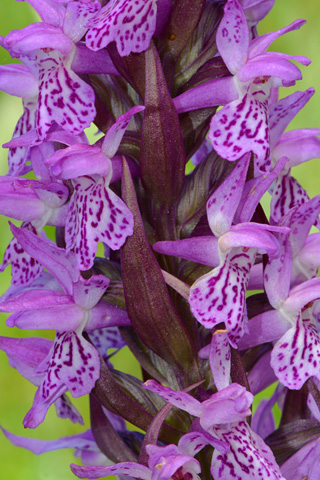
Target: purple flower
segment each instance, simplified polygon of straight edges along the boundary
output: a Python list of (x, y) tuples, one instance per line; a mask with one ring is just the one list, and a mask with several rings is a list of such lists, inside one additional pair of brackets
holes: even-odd
[[(314, 94), (314, 89), (311, 88), (304, 92), (296, 92), (289, 96), (278, 101), (270, 107), (270, 137), (271, 157), (272, 165), (276, 164), (283, 155), (287, 156), (289, 160), (286, 164), (282, 171), (278, 176), (271, 189), (272, 196), (271, 205), (271, 219), (274, 224), (278, 223), (283, 216), (293, 207), (307, 202), (309, 198), (302, 186), (291, 175), (291, 168), (309, 160), (313, 158), (318, 158), (320, 154), (320, 141), (317, 137), (320, 133), (320, 129), (307, 129), (295, 130), (283, 133), (289, 123)], [(319, 219), (315, 222), (319, 227)]]
[(249, 30), (243, 9), (237, 0), (228, 0), (225, 9), (225, 14), (219, 26), (217, 33), (217, 47), (221, 56), (233, 77), (220, 78), (194, 88), (181, 95), (175, 99), (175, 104), (179, 113), (207, 106), (220, 105), (226, 105), (217, 112), (212, 119), (210, 127), (209, 138), (219, 155), (231, 161), (238, 159), (245, 153), (251, 151), (256, 155), (256, 173), (269, 170), (271, 162), (269, 156), (270, 149), (269, 142), (269, 108), (268, 104), (272, 87), (294, 85), (296, 80), (301, 79), (301, 74), (298, 68), (288, 60), (293, 59), (305, 65), (311, 62), (305, 57), (298, 57), (279, 53), (265, 52), (274, 40), (285, 33), (299, 28), (304, 24), (304, 20), (298, 20), (292, 24), (276, 32), (266, 34), (251, 41), (249, 39)]
[[(100, 4), (97, 0), (93, 2), (71, 2), (65, 7), (55, 4), (43, 5), (43, 2), (35, 2), (34, 6), (39, 9), (39, 13), (47, 23), (35, 23), (22, 29), (11, 32), (2, 40), (2, 45), (9, 50), (10, 54), (22, 59), (26, 65), (25, 69), (18, 72), (16, 67), (10, 67), (19, 73), (17, 80), (21, 85), (27, 77), (30, 93), (16, 89), (15, 95), (31, 98), (38, 94), (38, 103), (35, 118), (35, 125), (39, 141), (43, 140), (51, 125), (55, 122), (71, 133), (78, 134), (91, 124), (96, 114), (94, 103), (95, 97), (93, 89), (78, 76), (74, 73), (72, 65), (77, 52), (75, 44), (80, 40), (86, 31), (82, 24), (100, 8)], [(9, 79), (7, 74), (1, 85), (4, 90), (10, 91), (11, 87), (8, 83)], [(35, 89), (38, 84), (38, 93)]]
[(73, 396), (77, 397), (90, 392), (99, 376), (100, 368), (100, 360), (96, 348), (81, 335), (84, 330), (94, 330), (109, 326), (128, 325), (129, 321), (126, 312), (100, 300), (109, 283), (109, 279), (101, 275), (94, 276), (87, 280), (82, 279), (76, 265), (76, 260), (73, 253), (66, 254), (64, 250), (46, 242), (28, 231), (11, 226), (12, 230), (25, 251), (42, 263), (53, 275), (60, 284), (59, 290), (48, 290), (33, 288), (27, 289), (4, 301), (0, 305), (0, 311), (11, 311), (15, 312), (8, 320), (8, 325), (31, 329), (53, 329), (57, 331), (54, 344), (46, 360), (39, 368), (44, 377), (40, 387), (37, 391), (32, 409), (28, 413), (24, 422), (25, 426), (33, 428), (42, 422), (50, 405), (69, 389)]
[(201, 403), (185, 392), (177, 392), (158, 384), (152, 380), (145, 382), (145, 388), (157, 393), (174, 406), (186, 411), (190, 414), (199, 418), (201, 428), (213, 437), (229, 447), (219, 452), (219, 446), (214, 451), (211, 463), (211, 473), (214, 478), (234, 478), (238, 480), (265, 478), (264, 477), (274, 480), (283, 480), (278, 466), (270, 449), (259, 436), (254, 433), (245, 421), (244, 418), (250, 414), (250, 406), (253, 398), (252, 394), (239, 385), (233, 384), (213, 395), (207, 400)]
[(113, 172), (111, 159), (117, 151), (122, 138), (132, 116), (137, 112), (142, 111), (144, 107), (136, 106), (125, 114), (121, 115), (108, 131), (101, 147), (79, 144), (75, 144), (65, 149), (56, 152), (45, 163), (50, 167), (52, 174), (58, 178), (65, 180), (71, 179), (74, 189), (69, 204), (69, 209), (66, 221), (66, 247), (67, 251), (74, 249), (80, 270), (87, 270), (92, 266), (98, 242), (101, 241), (114, 250), (119, 249), (124, 243), (127, 237), (133, 234), (133, 215), (125, 204), (109, 187)]
[(192, 432), (182, 436), (177, 445), (158, 446), (150, 444), (146, 446), (148, 457), (148, 467), (135, 462), (125, 462), (106, 467), (102, 466), (84, 467), (71, 464), (71, 471), (80, 478), (89, 478), (91, 479), (114, 475), (123, 475), (138, 478), (145, 480), (168, 480), (171, 478), (186, 478), (192, 480), (200, 480), (199, 474), (201, 471), (200, 464), (194, 457), (201, 449), (209, 443), (207, 436), (199, 432)]

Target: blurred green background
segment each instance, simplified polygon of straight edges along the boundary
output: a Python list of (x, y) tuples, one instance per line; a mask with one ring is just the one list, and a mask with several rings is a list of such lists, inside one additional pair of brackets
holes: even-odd
[[(302, 67), (303, 79), (297, 86), (282, 92), (282, 96), (287, 95), (296, 90), (304, 90), (312, 86), (319, 90), (320, 67), (319, 2), (301, 2), (301, 0), (276, 0), (273, 10), (260, 25), (259, 34), (281, 28), (299, 18), (307, 19), (307, 24), (299, 31), (290, 33), (277, 40), (270, 49), (297, 55), (306, 55), (313, 61), (309, 67)], [(0, 425), (16, 434), (45, 439), (52, 439), (81, 432), (86, 427), (76, 426), (67, 420), (58, 419), (52, 406), (44, 423), (35, 431), (23, 429), (22, 420), (32, 404), (35, 388), (8, 366), (7, 357), (0, 351), (1, 368), (0, 373)], [(11, 445), (0, 432), (0, 464), (1, 478), (17, 480), (67, 480), (75, 478), (70, 471), (68, 464), (75, 460), (70, 450), (51, 452), (38, 457), (29, 452)], [(35, 21), (37, 17), (26, 2), (17, 3), (13, 0), (1, 0), (0, 34), (4, 36), (13, 29), (19, 29)], [(0, 145), (10, 139), (15, 125), (22, 111), (21, 100), (0, 92)], [(295, 168), (293, 173), (310, 195), (315, 197), (319, 192), (320, 167), (319, 160), (315, 160)], [(320, 127), (319, 111), (320, 105), (320, 92), (316, 93), (309, 103), (291, 124), (289, 129), (308, 127)], [(130, 356), (126, 353), (115, 356), (116, 367), (132, 374), (135, 367)], [(0, 249), (0, 262), (10, 238), (10, 234), (6, 219), (0, 219), (1, 238)], [(0, 335), (19, 335), (30, 336), (33, 332), (23, 332), (6, 328), (3, 315), (0, 325)], [(89, 426), (87, 399), (79, 399), (74, 402), (84, 417), (85, 423)], [(0, 273), (0, 295), (6, 291), (10, 281), (10, 272)], [(0, 170), (1, 176), (7, 172), (7, 153), (4, 149), (1, 153)], [(10, 63), (11, 59), (5, 50), (0, 49), (0, 64)]]

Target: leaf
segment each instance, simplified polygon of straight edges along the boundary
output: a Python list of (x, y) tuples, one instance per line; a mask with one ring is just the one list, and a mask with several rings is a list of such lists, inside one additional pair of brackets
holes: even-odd
[(123, 172), (122, 195), (124, 200), (134, 215), (134, 233), (126, 242), (122, 249), (121, 256), (121, 262), (123, 274), (123, 279), (127, 311), (133, 327), (143, 342), (154, 352), (169, 363), (182, 378), (189, 384), (199, 380), (196, 364), (197, 355), (192, 341), (181, 319), (178, 315), (171, 301), (161, 270), (147, 241), (130, 173), (126, 162), (124, 162)]
[(320, 433), (320, 425), (316, 420), (306, 419), (301, 419), (283, 426), (276, 430), (265, 439), (266, 444), (271, 448), (275, 456), (277, 463), (281, 465), (292, 455), (309, 442), (319, 437)]
[(138, 459), (117, 432), (108, 418), (104, 413), (101, 405), (95, 397), (90, 393), (90, 409), (91, 429), (94, 437), (100, 450), (114, 463), (126, 461), (135, 461)]
[(157, 211), (168, 210), (179, 197), (184, 182), (185, 154), (180, 126), (177, 112), (170, 95), (156, 48), (152, 43), (146, 53), (146, 75), (145, 112), (142, 133), (140, 163), (142, 183), (148, 195), (156, 206)]
[(179, 57), (188, 43), (199, 22), (205, 4), (205, 0), (177, 0), (173, 6), (171, 14), (166, 27), (160, 47), (163, 52), (163, 62), (164, 70), (168, 79), (173, 78), (174, 71)]
[[(101, 358), (100, 374), (100, 378), (98, 379), (92, 392), (101, 403), (104, 406), (112, 412), (145, 431), (146, 431), (153, 419), (153, 415), (126, 393), (113, 377), (108, 367)], [(169, 441), (175, 443), (179, 437), (176, 430), (167, 425), (163, 425), (163, 428), (160, 437), (161, 440), (165, 442)]]

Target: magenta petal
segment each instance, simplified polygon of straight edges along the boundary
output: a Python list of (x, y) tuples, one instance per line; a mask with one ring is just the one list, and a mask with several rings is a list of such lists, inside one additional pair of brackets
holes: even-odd
[(64, 394), (67, 390), (66, 385), (60, 384), (59, 388), (54, 392), (52, 393), (51, 397), (44, 401), (40, 392), (40, 386), (35, 395), (32, 408), (28, 411), (23, 421), (24, 428), (35, 428), (39, 426), (44, 420), (46, 415), (49, 408), (60, 396)]
[(97, 0), (87, 2), (69, 2), (66, 8), (63, 24), (63, 31), (75, 44), (79, 42), (86, 33), (87, 29), (86, 25), (89, 19), (97, 13), (101, 8), (101, 3)]
[(107, 46), (110, 42), (115, 41), (117, 46), (118, 51), (121, 56), (126, 56), (133, 52), (141, 52), (147, 49), (156, 27), (156, 18), (157, 8), (155, 0), (143, 0), (132, 2), (128, 0), (112, 0), (92, 19), (88, 23), (89, 30), (86, 39), (86, 43), (87, 47), (93, 50), (98, 50)]
[(302, 79), (302, 75), (298, 67), (285, 58), (280, 57), (280, 56), (270, 52), (269, 52), (250, 59), (239, 71), (237, 76), (240, 81), (245, 82), (255, 78), (266, 76), (270, 76), (279, 78), (285, 82), (294, 82)]
[(303, 280), (306, 280), (316, 276), (318, 269), (320, 266), (320, 233), (316, 233), (308, 236), (307, 240), (301, 249), (297, 256), (297, 265), (294, 264), (293, 268), (296, 269), (296, 273), (298, 274), (303, 271), (304, 276)]
[[(258, 359), (258, 360), (248, 374), (248, 381), (250, 388), (251, 394), (255, 395), (263, 390), (268, 387), (277, 380), (273, 370), (270, 365), (271, 355), (271, 351), (268, 351)], [(263, 375), (260, 373), (263, 372)]]
[(293, 255), (294, 256), (298, 253), (304, 244), (306, 240), (311, 227), (318, 219), (320, 211), (320, 195), (318, 195), (300, 206), (294, 214), (292, 219), (291, 228), (291, 240)]
[(180, 452), (187, 455), (194, 457), (202, 448), (208, 444), (208, 440), (205, 434), (198, 432), (194, 431), (186, 434), (181, 437), (178, 443), (178, 447)]
[(175, 474), (181, 474), (183, 478), (188, 477), (188, 474), (197, 478), (197, 474), (201, 471), (200, 463), (191, 456), (182, 454), (177, 446), (172, 444), (162, 447), (150, 444), (146, 446), (146, 450), (149, 457), (148, 463), (149, 467), (153, 470), (153, 474), (152, 478), (155, 480), (174, 478)]
[(87, 341), (82, 336), (78, 336), (75, 332), (65, 332), (61, 333), (57, 333), (53, 353), (48, 370), (46, 378), (44, 380), (42, 388), (42, 394), (46, 397), (46, 392), (56, 388), (58, 383), (62, 382), (66, 385), (73, 397), (78, 397), (90, 393), (96, 381), (99, 377), (100, 369), (100, 360), (97, 350)]
[(308, 378), (314, 376), (320, 379), (319, 369), (320, 361), (320, 345), (319, 336), (314, 324), (308, 319), (304, 319), (300, 317), (297, 322), (296, 326), (289, 329), (281, 338), (274, 347), (271, 358), (271, 363), (276, 375), (282, 384), (293, 390), (299, 390)]
[(55, 401), (55, 405), (56, 413), (59, 418), (67, 418), (73, 423), (78, 423), (82, 425), (84, 425), (84, 423), (83, 419), (81, 415), (74, 405), (72, 404), (67, 395), (64, 394)]
[(290, 138), (284, 134), (279, 142), (273, 150), (272, 155), (275, 159), (279, 158), (285, 151), (290, 160), (290, 167), (296, 166), (314, 158), (320, 158), (320, 139), (316, 136), (320, 134), (318, 128), (313, 131), (311, 129), (308, 137), (302, 130), (302, 135), (299, 136), (300, 130), (293, 131), (293, 134), (296, 134), (295, 138)]
[(5, 312), (20, 312), (25, 310), (46, 308), (55, 305), (67, 305), (72, 303), (71, 297), (59, 292), (49, 290), (39, 289), (29, 289), (31, 290), (26, 290), (8, 299), (10, 300), (0, 302), (0, 311)]
[(237, 100), (229, 104), (216, 113), (211, 120), (210, 129), (208, 136), (212, 143), (214, 148), (220, 156), (231, 161), (237, 160), (247, 152), (251, 151), (258, 156), (257, 167), (262, 171), (266, 171), (271, 162), (268, 158), (269, 152), (268, 106), (266, 102), (261, 102), (257, 100), (251, 95), (246, 94), (241, 100)]
[(69, 214), (66, 223), (66, 244), (68, 250), (74, 248), (78, 261), (80, 270), (86, 270), (92, 266), (95, 255), (98, 241), (102, 241), (111, 248), (115, 250), (120, 248), (124, 243), (127, 237), (133, 233), (133, 215), (123, 201), (113, 192), (108, 188), (107, 183), (101, 176), (96, 181), (91, 177), (81, 177), (74, 181), (75, 190), (70, 201)]
[(202, 403), (200, 423), (203, 428), (211, 433), (215, 434), (215, 425), (230, 424), (234, 422), (242, 420), (251, 414), (250, 406), (253, 400), (253, 395), (242, 386), (236, 383), (233, 383), (225, 388), (214, 394), (207, 400)]
[(21, 179), (18, 177), (13, 177), (5, 176), (0, 178), (0, 210), (1, 214), (20, 220), (28, 222), (29, 221), (34, 220), (40, 217), (44, 214), (46, 209), (44, 205), (26, 179)]
[(281, 474), (278, 466), (270, 449), (257, 434), (254, 433), (245, 421), (243, 421), (231, 426), (216, 426), (215, 433), (219, 439), (229, 443), (231, 449), (224, 455), (215, 450), (212, 457), (211, 472), (213, 478), (245, 480), (256, 480), (260, 479), (277, 480), (285, 480)]
[(126, 310), (101, 300), (97, 305), (93, 307), (90, 313), (90, 318), (88, 323), (84, 330), (90, 331), (107, 327), (122, 326), (130, 326), (131, 324)]
[(210, 236), (205, 236), (201, 237), (193, 237), (186, 239), (174, 241), (161, 241), (153, 244), (153, 249), (157, 252), (167, 255), (172, 255), (210, 266), (215, 268), (219, 263), (218, 244), (217, 238)]
[(200, 358), (209, 358), (210, 367), (213, 375), (214, 382), (218, 390), (221, 390), (229, 385), (230, 381), (231, 359), (231, 353), (228, 336), (227, 332), (217, 330), (212, 336), (210, 347), (208, 354), (204, 355), (203, 349), (199, 351)]
[(54, 176), (63, 180), (73, 179), (82, 176), (99, 174), (106, 177), (109, 175), (111, 167), (111, 162), (101, 150), (99, 147), (82, 144), (74, 144), (69, 147), (55, 151), (53, 155), (45, 162)]
[(251, 267), (254, 261), (255, 251), (248, 249), (244, 252), (240, 249), (233, 249), (226, 257), (224, 263), (207, 274), (199, 278), (191, 287), (189, 301), (192, 312), (198, 321), (207, 328), (211, 328), (223, 321), (232, 337), (233, 345), (243, 334), (243, 315), (244, 311), (246, 290)]
[(281, 250), (279, 256), (268, 260), (264, 273), (264, 287), (269, 301), (273, 308), (279, 308), (289, 295), (291, 274), (292, 272), (292, 250), (289, 236), (284, 234), (279, 234), (278, 238)]
[(69, 132), (73, 134), (78, 134), (88, 127), (95, 118), (96, 112), (94, 104), (95, 96), (93, 89), (72, 71), (70, 67), (74, 53), (73, 51), (68, 57), (62, 58), (56, 50), (47, 54), (46, 53), (38, 54), (39, 58), (39, 80), (40, 84), (37, 117), (37, 131), (40, 139), (44, 139), (52, 123), (56, 122)]
[(74, 284), (74, 300), (76, 304), (87, 310), (92, 309), (99, 301), (110, 283), (110, 279), (102, 275), (95, 275), (87, 279), (83, 279), (80, 277), (78, 282)]
[(244, 350), (265, 343), (277, 340), (287, 331), (291, 324), (286, 320), (282, 318), (277, 310), (269, 310), (271, 311), (264, 312), (252, 318), (247, 325), (247, 331), (239, 341), (238, 346), (240, 350)]
[(137, 463), (131, 462), (124, 462), (109, 466), (90, 466), (88, 467), (71, 464), (70, 467), (72, 471), (78, 478), (91, 479), (95, 479), (108, 476), (120, 475), (124, 475), (145, 480), (151, 480), (151, 476), (152, 472), (149, 468), (143, 465)]
[(285, 303), (286, 308), (290, 311), (293, 312), (299, 311), (301, 309), (310, 302), (319, 298), (320, 298), (320, 277), (316, 277), (306, 281), (298, 285), (291, 289), (290, 294), (288, 298)]
[[(37, 12), (43, 22), (59, 27), (63, 24), (63, 22), (65, 15), (65, 6), (61, 5), (56, 1), (40, 0), (28, 0), (28, 2)], [(23, 0), (17, 0), (20, 1), (25, 1)]]
[(51, 359), (46, 374), (40, 387), (35, 397), (33, 406), (26, 416), (24, 421), (24, 425), (29, 428), (34, 428), (40, 424), (44, 419), (49, 406), (54, 402), (68, 389), (74, 398), (90, 393), (100, 375), (100, 364), (99, 355), (96, 349), (82, 337), (81, 338), (73, 331), (67, 332), (57, 333)]
[(14, 235), (27, 253), (37, 260), (52, 273), (68, 294), (72, 294), (73, 290), (73, 283), (78, 280), (80, 274), (76, 266), (76, 259), (73, 253), (66, 253), (64, 249), (59, 248), (53, 244), (43, 240), (25, 229), (20, 229), (11, 224), (11, 230)]
[[(2, 265), (0, 265), (0, 272), (4, 271), (4, 269), (11, 263), (12, 285), (19, 286), (17, 285), (26, 286), (31, 284), (35, 279), (39, 277), (43, 270), (43, 268), (41, 264), (27, 253), (23, 249), (15, 237), (10, 242), (5, 252)], [(28, 224), (23, 226), (36, 233), (31, 224)]]
[(275, 257), (279, 255), (280, 251), (279, 243), (275, 236), (271, 232), (273, 231), (282, 233), (288, 235), (291, 230), (287, 227), (275, 227), (264, 224), (259, 224), (252, 222), (248, 222), (246, 223), (241, 223), (231, 226), (230, 231), (221, 236), (218, 242), (221, 251), (226, 252), (232, 248), (239, 247), (259, 249), (259, 251), (268, 253), (269, 257)]
[(95, 52), (80, 43), (76, 45), (76, 52), (71, 65), (73, 71), (79, 75), (82, 74), (107, 74), (119, 76), (119, 73), (112, 62), (111, 58), (107, 50), (103, 49)]
[(306, 22), (305, 20), (296, 20), (291, 24), (277, 31), (265, 34), (260, 36), (256, 38), (250, 43), (249, 50), (249, 57), (250, 59), (265, 52), (270, 45), (280, 36), (291, 31), (300, 29)]
[(241, 223), (250, 221), (258, 204), (263, 196), (277, 178), (289, 160), (287, 157), (281, 157), (278, 161), (272, 171), (269, 172), (268, 175), (260, 175), (257, 177), (248, 181), (245, 186), (243, 192), (242, 201), (239, 206), (237, 214)]
[(84, 319), (84, 310), (73, 304), (67, 303), (68, 297), (64, 295), (66, 303), (61, 305), (39, 308), (33, 310), (25, 311), (11, 315), (7, 321), (7, 326), (15, 326), (22, 329), (43, 329), (50, 330), (65, 331), (66, 329), (75, 330), (79, 327)]
[(175, 391), (167, 387), (163, 386), (159, 384), (154, 380), (149, 380), (143, 384), (144, 388), (158, 394), (163, 398), (169, 403), (181, 409), (186, 411), (192, 415), (199, 416), (201, 411), (201, 403), (195, 399), (189, 394), (182, 391)]
[[(280, 406), (285, 399), (286, 394), (287, 390), (282, 384), (278, 384), (273, 394), (270, 399), (266, 399), (262, 400), (254, 414), (252, 420), (251, 428), (262, 438), (265, 438), (275, 430), (275, 422), (274, 415), (272, 409), (277, 401)], [(269, 370), (272, 370), (269, 365)]]
[(119, 349), (123, 348), (126, 344), (122, 338), (119, 329), (116, 327), (111, 327), (107, 328), (102, 328), (95, 330), (89, 332), (89, 336), (92, 342), (96, 348), (99, 352), (104, 361), (107, 361), (109, 355), (108, 351), (110, 348), (115, 349)]
[(237, 99), (239, 95), (234, 83), (234, 79), (231, 75), (230, 77), (219, 78), (207, 82), (191, 89), (174, 98), (173, 101), (177, 112), (180, 113), (213, 106), (225, 105)]
[(51, 348), (53, 343), (51, 340), (38, 337), (16, 338), (4, 337), (0, 337), (0, 349), (5, 352), (8, 357), (11, 367), (16, 369), (22, 376), (35, 385), (39, 386), (42, 380), (42, 376), (35, 373), (36, 370), (39, 364), (45, 360)]
[(240, 67), (245, 64), (246, 58), (248, 53), (249, 41), (249, 30), (246, 18), (244, 14), (243, 9), (237, 0), (229, 0), (225, 6), (224, 12), (224, 16), (218, 28), (216, 39), (218, 50), (230, 72), (234, 75)]
[(256, 23), (263, 19), (270, 11), (274, 4), (275, 0), (242, 0), (241, 3), (245, 11), (246, 16), (250, 22)]
[[(37, 97), (23, 101), (24, 111), (22, 115), (18, 121), (13, 134), (12, 140), (21, 136), (34, 129), (35, 127), (35, 117), (37, 106)], [(8, 173), (10, 175), (21, 175), (25, 173), (29, 168), (25, 166), (28, 159), (30, 144), (29, 142), (26, 146), (11, 146), (9, 150), (8, 157), (8, 164), (9, 168)]]
[(219, 237), (228, 231), (232, 224), (234, 215), (237, 209), (242, 193), (243, 187), (245, 183), (248, 168), (250, 160), (250, 154), (245, 154), (238, 162), (233, 170), (226, 179), (210, 197), (207, 203), (207, 214), (209, 225), (213, 233), (217, 237)]
[(109, 129), (106, 134), (101, 147), (102, 152), (110, 159), (115, 155), (119, 147), (120, 143), (133, 115), (144, 110), (146, 107), (138, 105), (129, 110), (129, 111), (118, 117), (116, 121)]
[(37, 80), (30, 70), (30, 69), (23, 65), (14, 64), (12, 65), (0, 65), (0, 90), (4, 91), (8, 94), (27, 99), (36, 96), (38, 92), (38, 84)]
[(309, 200), (307, 193), (295, 178), (291, 176), (291, 172), (289, 169), (289, 172), (280, 174), (275, 183), (272, 195), (270, 208), (271, 212), (271, 218), (273, 223), (278, 224), (285, 215), (289, 214), (290, 210), (294, 207), (307, 203)]
[(34, 23), (20, 30), (12, 30), (5, 38), (5, 46), (9, 51), (11, 50), (16, 54), (29, 54), (39, 49), (50, 48), (55, 50), (59, 50), (62, 54), (68, 54), (73, 47), (73, 42), (62, 32), (61, 28), (44, 23)]
[[(304, 92), (298, 91), (278, 101), (274, 105), (270, 105), (270, 142), (271, 148), (275, 146), (279, 140), (282, 134), (290, 122), (310, 99), (314, 93), (314, 88), (310, 88)], [(277, 159), (284, 155), (277, 155)], [(286, 153), (285, 156), (291, 156)]]
[(40, 440), (33, 438), (29, 438), (15, 435), (1, 427), (0, 427), (5, 436), (10, 440), (13, 445), (21, 447), (31, 451), (35, 454), (39, 455), (47, 452), (64, 448), (70, 448), (83, 449), (88, 448), (98, 450), (95, 442), (92, 438), (91, 432), (89, 431), (76, 435), (61, 438), (57, 440)]

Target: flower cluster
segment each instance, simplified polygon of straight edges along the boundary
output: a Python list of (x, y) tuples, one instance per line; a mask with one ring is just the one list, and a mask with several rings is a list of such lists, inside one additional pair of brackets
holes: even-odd
[[(312, 227), (319, 228), (320, 195), (312, 199), (290, 173), (292, 168), (320, 155), (320, 129), (286, 130), (290, 122), (312, 97), (313, 88), (279, 98), (279, 88), (292, 86), (303, 77), (298, 65), (309, 65), (309, 58), (267, 50), (277, 38), (303, 26), (305, 20), (298, 20), (280, 30), (259, 36), (256, 25), (273, 8), (273, 0), (28, 0), (42, 20), (0, 38), (0, 44), (19, 62), (0, 67), (0, 89), (22, 98), (24, 110), (11, 139), (7, 142), (9, 170), (0, 180), (0, 213), (23, 223), (18, 227), (10, 223), (13, 236), (4, 255), (1, 271), (11, 264), (12, 284), (0, 301), (0, 312), (10, 312), (7, 327), (55, 331), (54, 341), (39, 337), (13, 338), (0, 336), (0, 348), (7, 354), (11, 366), (38, 388), (22, 423), (29, 429), (44, 423), (48, 409), (54, 404), (58, 416), (82, 423), (83, 419), (69, 398), (90, 395), (91, 428), (78, 435), (49, 441), (19, 437), (1, 427), (10, 442), (38, 453), (72, 447), (85, 465), (70, 465), (77, 477), (91, 479), (114, 475), (150, 480), (287, 480), (316, 479), (319, 466), (320, 418), (320, 277), (320, 233), (310, 233)], [(142, 367), (140, 379), (114, 370), (110, 351), (127, 345)], [(272, 399), (262, 401), (251, 419), (251, 407), (254, 396), (278, 380)], [(103, 134), (92, 146), (84, 131), (92, 124)], [(271, 409), (277, 401), (282, 413), (280, 427), (276, 427)], [(266, 216), (260, 202), (265, 193), (271, 197), (270, 218)], [(46, 236), (46, 225), (55, 226), (56, 242)], [(97, 256), (98, 243), (104, 246), (104, 257)], [(126, 420), (141, 430), (129, 432)]]

